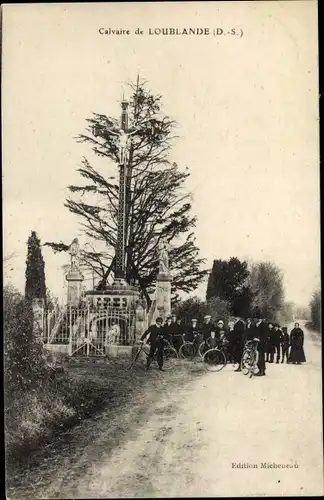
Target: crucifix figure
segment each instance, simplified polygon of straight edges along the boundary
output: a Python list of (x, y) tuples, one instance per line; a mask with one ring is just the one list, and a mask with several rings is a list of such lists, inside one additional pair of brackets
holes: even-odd
[(129, 145), (130, 141), (130, 137), (136, 133), (139, 129), (139, 127), (128, 128), (128, 114), (127, 109), (129, 104), (127, 100), (123, 99), (121, 103), (122, 111), (120, 122), (120, 126), (116, 131), (110, 128), (106, 128), (105, 133), (119, 137), (119, 165), (125, 166), (128, 159)]
[(119, 138), (119, 164), (124, 165), (125, 165), (128, 159), (129, 143), (130, 142), (129, 138), (139, 130), (139, 128), (130, 129), (126, 131), (122, 128), (120, 128), (117, 132), (110, 129), (106, 130), (112, 135), (118, 136)]
[[(129, 149), (132, 138), (133, 135), (140, 130), (141, 127), (136, 127), (128, 128), (128, 113), (127, 111), (129, 104), (128, 100), (123, 99), (121, 103), (122, 111), (119, 128), (114, 130), (114, 129), (106, 127), (104, 131), (102, 129), (100, 133), (96, 125), (93, 129), (93, 132), (96, 138), (101, 133), (103, 138), (108, 135), (118, 136), (119, 140), (119, 165), (127, 166), (126, 165), (128, 158)], [(141, 121), (141, 126), (149, 124), (151, 128), (151, 133), (154, 134), (154, 122), (153, 117), (146, 120)]]

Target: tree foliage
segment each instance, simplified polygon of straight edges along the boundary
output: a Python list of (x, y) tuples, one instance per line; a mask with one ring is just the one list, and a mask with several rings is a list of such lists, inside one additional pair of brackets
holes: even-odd
[(4, 342), (4, 410), (6, 437), (6, 450), (7, 458), (10, 453), (26, 443), (31, 443), (49, 430), (49, 425), (56, 423), (68, 409), (65, 404), (63, 394), (60, 394), (58, 381), (56, 374), (54, 361), (33, 333), (33, 314), (31, 302), (10, 285), (6, 285), (3, 292)]
[(203, 301), (197, 297), (192, 297), (186, 300), (180, 301), (174, 306), (173, 311), (182, 321), (186, 325), (190, 325), (193, 318), (197, 319), (198, 323), (202, 323), (204, 317), (208, 312), (208, 308), (207, 303)]
[(284, 325), (293, 322), (294, 316), (294, 304), (291, 302), (283, 302), (281, 309), (277, 311), (277, 315), (276, 319), (279, 324), (283, 326)]
[(321, 329), (321, 292), (318, 288), (313, 294), (310, 302), (311, 318), (312, 324), (316, 329), (320, 331)]
[(32, 231), (27, 243), (28, 251), (27, 249), (26, 272), (25, 295), (26, 299), (31, 300), (35, 298), (41, 299), (42, 298), (46, 300), (45, 268), (44, 260), (42, 254), (40, 240), (35, 231)]
[(211, 315), (211, 321), (215, 323), (221, 319), (227, 323), (232, 315), (231, 310), (231, 305), (229, 302), (218, 297), (213, 297), (207, 301), (207, 313)]
[[(132, 136), (126, 173), (126, 211), (127, 215), (126, 234), (126, 278), (129, 283), (138, 283), (145, 296), (149, 301), (148, 293), (153, 290), (158, 269), (158, 259), (157, 250), (162, 237), (170, 244), (169, 258), (171, 271), (173, 275), (172, 290), (173, 298), (177, 298), (177, 292), (181, 290), (187, 292), (193, 291), (204, 278), (207, 271), (200, 268), (205, 260), (200, 258), (193, 232), (197, 219), (191, 215), (191, 198), (185, 189), (185, 183), (189, 174), (188, 170), (181, 171), (175, 163), (170, 162), (169, 155), (174, 138), (175, 123), (162, 112), (161, 96), (155, 96), (146, 88), (146, 84), (139, 81), (135, 84), (129, 83), (132, 95), (130, 100), (129, 113), (132, 124), (138, 130)], [(65, 206), (78, 217), (85, 235), (93, 246), (83, 251), (83, 259), (95, 272), (100, 278), (99, 288), (103, 288), (114, 271), (114, 258), (117, 235), (118, 193), (118, 184), (112, 180), (111, 174), (116, 172), (118, 161), (118, 138), (107, 131), (107, 127), (115, 130), (118, 126), (118, 119), (95, 113), (87, 121), (88, 126), (85, 133), (78, 136), (77, 140), (90, 146), (97, 157), (104, 159), (104, 174), (92, 166), (87, 158), (83, 158), (82, 165), (78, 170), (84, 184), (68, 186), (72, 197), (66, 200)], [(66, 251), (69, 246), (64, 243), (48, 243), (56, 251)], [(97, 131), (94, 137), (92, 130)]]
[(298, 305), (297, 304), (294, 308), (294, 315), (296, 319), (306, 320), (310, 320), (310, 307)]
[(42, 346), (35, 337), (33, 331), (33, 312), (31, 302), (23, 296), (11, 285), (4, 286), (3, 314), (4, 316), (4, 348), (5, 370), (5, 380), (9, 395), (11, 391), (29, 389), (33, 388), (37, 381), (37, 377), (43, 377), (46, 370), (46, 363), (47, 357)]
[(197, 319), (199, 325), (202, 323), (205, 315), (211, 315), (211, 321), (216, 323), (220, 318), (227, 322), (231, 315), (230, 307), (229, 303), (217, 297), (213, 297), (207, 302), (202, 300), (197, 297), (193, 297), (176, 304), (173, 310), (185, 325), (190, 325), (191, 321), (193, 318)]
[(271, 262), (260, 262), (252, 264), (249, 280), (249, 285), (253, 293), (252, 306), (253, 312), (255, 316), (261, 317), (269, 320), (276, 321), (278, 312), (282, 309), (284, 301), (283, 276), (279, 267), (275, 264)]
[(250, 288), (246, 283), (249, 273), (247, 262), (243, 261), (241, 262), (237, 257), (233, 257), (228, 260), (224, 260), (218, 259), (214, 260), (212, 270), (209, 276), (206, 295), (207, 301), (216, 297), (230, 304), (230, 309), (232, 314), (243, 317), (249, 315), (252, 298), (252, 293)]

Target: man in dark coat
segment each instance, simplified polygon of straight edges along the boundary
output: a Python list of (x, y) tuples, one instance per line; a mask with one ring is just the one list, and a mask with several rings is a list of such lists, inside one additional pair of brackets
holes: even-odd
[(233, 359), (234, 363), (238, 363), (238, 366), (235, 371), (240, 373), (241, 369), (241, 362), (243, 351), (244, 346), (245, 330), (245, 325), (242, 319), (239, 318), (234, 325), (233, 334), (231, 339), (233, 343)]
[(212, 322), (211, 321), (211, 317), (210, 315), (206, 315), (204, 318), (204, 321), (202, 325), (202, 331), (203, 339), (206, 341), (210, 339), (211, 337), (212, 332), (215, 333), (216, 329)]
[(171, 318), (171, 322), (168, 317), (167, 323), (165, 329), (169, 337), (172, 344), (175, 348), (178, 351), (183, 342), (183, 338), (182, 336), (184, 332), (181, 323), (181, 321), (177, 320), (177, 316), (174, 314), (172, 314)]
[(199, 335), (199, 332), (197, 319), (193, 318), (191, 321), (191, 325), (185, 328), (185, 340), (189, 342), (194, 342), (196, 336)]
[(148, 355), (146, 369), (148, 370), (151, 363), (154, 357), (155, 353), (159, 368), (159, 370), (163, 370), (163, 349), (165, 344), (165, 340), (168, 340), (168, 335), (163, 326), (162, 327), (163, 319), (159, 316), (156, 320), (156, 324), (151, 326), (145, 331), (140, 340), (143, 342), (146, 340), (146, 343), (150, 344), (150, 350)]
[(210, 348), (210, 347), (214, 347), (215, 343), (216, 328), (212, 322), (211, 321), (211, 316), (209, 315), (205, 315), (204, 317), (204, 321), (201, 328), (204, 344), (202, 351), (204, 352)]
[(246, 323), (244, 335), (244, 343), (248, 341), (249, 340), (253, 339), (254, 333), (255, 320), (253, 322), (251, 318), (247, 318)]
[(272, 332), (271, 340), (272, 346), (270, 358), (270, 363), (274, 362), (274, 354), (276, 354), (276, 363), (279, 363), (280, 359), (280, 353), (281, 339), (282, 333), (278, 324), (275, 324), (273, 329)]
[(266, 362), (273, 362), (273, 338), (274, 326), (272, 322), (268, 322), (268, 333), (266, 345), (265, 354), (266, 358)]
[(255, 375), (260, 376), (265, 376), (266, 365), (265, 360), (265, 353), (269, 331), (268, 326), (266, 322), (259, 317), (256, 321), (255, 325), (253, 329), (254, 338), (258, 338), (259, 342), (257, 347), (259, 355), (258, 364), (259, 372)]
[(306, 360), (303, 347), (304, 341), (304, 334), (302, 329), (300, 328), (299, 323), (295, 323), (295, 327), (291, 331), (290, 336), (291, 350), (290, 348), (289, 362), (295, 364), (300, 364)]
[(227, 349), (227, 361), (233, 364), (234, 364), (234, 340), (235, 332), (234, 334), (235, 319), (230, 319), (227, 324), (227, 335), (228, 343), (226, 351)]
[(282, 330), (281, 344), (282, 354), (282, 358), (281, 363), (284, 363), (285, 357), (288, 364), (288, 353), (289, 349), (290, 341), (289, 335), (287, 331), (287, 327), (283, 327)]

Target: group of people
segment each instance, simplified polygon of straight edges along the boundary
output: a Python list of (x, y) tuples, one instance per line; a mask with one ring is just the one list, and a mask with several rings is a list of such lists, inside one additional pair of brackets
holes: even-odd
[(148, 370), (155, 353), (160, 370), (163, 370), (163, 348), (166, 340), (170, 342), (178, 352), (184, 340), (199, 344), (204, 340), (209, 347), (220, 346), (226, 350), (228, 361), (238, 365), (235, 371), (241, 371), (241, 361), (245, 344), (249, 340), (257, 339), (259, 376), (264, 376), (266, 371), (266, 362), (286, 363), (299, 364), (306, 361), (303, 347), (304, 341), (304, 333), (297, 322), (289, 334), (287, 328), (261, 318), (249, 318), (245, 320), (238, 318), (228, 322), (227, 327), (221, 318), (215, 324), (211, 322), (211, 315), (206, 315), (203, 322), (199, 325), (197, 319), (193, 318), (190, 325), (183, 325), (181, 319), (173, 314), (167, 317), (165, 323), (161, 317), (157, 317), (155, 325), (151, 325), (141, 337), (141, 341), (150, 344), (150, 350), (147, 360), (147, 368)]

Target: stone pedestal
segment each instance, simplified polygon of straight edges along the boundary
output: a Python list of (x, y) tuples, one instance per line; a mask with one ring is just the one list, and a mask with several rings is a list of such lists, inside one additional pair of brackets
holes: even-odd
[[(139, 298), (139, 292), (137, 287), (128, 285), (125, 280), (117, 279), (112, 285), (107, 286), (105, 290), (97, 291), (89, 291), (85, 293), (86, 300), (94, 315), (100, 318), (100, 310), (102, 314), (109, 321), (113, 322), (118, 328), (118, 333), (116, 334), (114, 342), (115, 346), (119, 345), (130, 346), (135, 342), (139, 330), (142, 331), (142, 323), (145, 322), (145, 314), (143, 314), (143, 307)], [(122, 351), (121, 349), (115, 350), (109, 347), (109, 355), (114, 356), (116, 351), (119, 355)], [(91, 324), (95, 325), (95, 318), (92, 318)]]
[(84, 277), (79, 270), (71, 270), (66, 276), (66, 280), (68, 281), (67, 300), (67, 305), (69, 306), (78, 307), (81, 299), (82, 284)]
[(155, 322), (156, 317), (161, 316), (165, 321), (167, 315), (171, 314), (171, 287), (172, 277), (170, 273), (159, 273), (157, 277), (156, 286), (156, 294), (155, 299), (156, 303), (155, 306), (155, 310), (152, 317), (152, 322)]
[(138, 300), (136, 308), (136, 325), (135, 336), (136, 340), (139, 340), (148, 327), (147, 308), (147, 303), (145, 299), (141, 299), (143, 300)]

